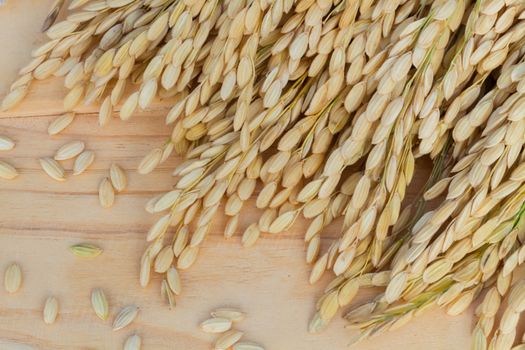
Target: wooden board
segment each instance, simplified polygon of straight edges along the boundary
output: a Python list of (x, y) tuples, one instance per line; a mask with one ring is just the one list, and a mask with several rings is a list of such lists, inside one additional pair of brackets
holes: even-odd
[[(135, 170), (142, 156), (150, 149), (161, 144), (170, 131), (163, 123), (168, 103), (158, 103), (151, 112), (137, 114), (126, 124), (115, 118), (104, 130), (97, 127), (96, 107), (82, 108), (74, 123), (61, 136), (49, 137), (46, 132), (48, 123), (61, 111), (63, 91), (59, 79), (35, 84), (25, 102), (14, 111), (0, 114), (0, 133), (11, 136), (17, 143), (15, 150), (0, 153), (0, 159), (7, 159), (20, 170), (21, 175), (15, 181), (0, 181), (0, 271), (10, 262), (17, 261), (22, 266), (24, 277), (23, 288), (15, 295), (9, 295), (1, 288), (0, 293), (0, 350), (43, 349), (120, 349), (125, 338), (135, 331), (143, 337), (144, 349), (170, 349), (193, 350), (209, 349), (213, 337), (199, 331), (198, 325), (213, 307), (230, 305), (240, 307), (248, 313), (248, 318), (238, 326), (250, 338), (265, 345), (267, 350), (343, 350), (355, 333), (344, 328), (345, 322), (339, 318), (322, 335), (309, 335), (306, 330), (316, 300), (328, 278), (311, 287), (307, 282), (309, 267), (304, 263), (303, 222), (296, 224), (290, 232), (274, 236), (265, 236), (251, 249), (242, 249), (239, 235), (227, 242), (222, 238), (223, 218), (219, 215), (197, 263), (183, 274), (183, 293), (175, 310), (170, 311), (161, 300), (158, 277), (144, 290), (138, 284), (138, 262), (144, 246), (145, 233), (155, 218), (142, 209), (147, 200), (157, 193), (170, 189), (173, 184), (171, 172), (178, 159), (172, 159), (150, 175), (140, 177)], [(7, 0), (7, 5), (0, 8), (0, 97), (4, 95), (17, 70), (29, 60), (30, 52), (44, 37), (38, 32), (51, 0)], [(394, 349), (412, 350), (425, 349), (468, 349), (472, 323), (472, 308), (462, 316), (448, 317), (440, 310), (432, 310), (404, 328), (361, 343), (353, 348), (365, 350)], [(52, 155), (57, 148), (69, 140), (83, 140), (96, 154), (96, 161), (87, 173), (59, 183), (46, 176), (39, 167), (37, 158)], [(140, 316), (131, 327), (112, 333), (109, 321), (101, 322), (90, 309), (90, 290), (101, 286), (107, 293), (111, 307), (111, 320), (119, 308), (129, 303), (135, 303), (141, 307)], [(127, 192), (118, 195), (113, 209), (103, 209), (98, 205), (97, 187), (112, 161), (122, 164), (131, 178)], [(99, 258), (88, 261), (78, 259), (68, 252), (68, 245), (83, 241), (96, 242), (106, 250)], [(60, 315), (55, 325), (45, 325), (42, 320), (43, 301), (50, 295), (56, 295), (60, 302)], [(338, 233), (338, 225), (332, 225), (323, 236), (323, 245), (327, 246)], [(244, 227), (257, 218), (258, 212), (246, 208), (242, 217)], [(356, 304), (370, 297), (370, 291), (360, 294)], [(421, 172), (415, 183), (416, 189), (425, 181)], [(253, 208), (253, 201), (246, 206)]]

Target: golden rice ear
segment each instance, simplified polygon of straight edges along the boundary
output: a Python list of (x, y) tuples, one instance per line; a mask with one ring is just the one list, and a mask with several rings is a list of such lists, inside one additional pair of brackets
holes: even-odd
[[(463, 0), (417, 1), (246, 0), (215, 1), (193, 0), (70, 0), (68, 17), (54, 24), (64, 0), (55, 0), (43, 28), (50, 40), (31, 51), (31, 61), (19, 70), (19, 76), (5, 94), (1, 110), (12, 109), (25, 98), (33, 81), (62, 76), (67, 90), (62, 103), (67, 113), (51, 122), (47, 131), (52, 136), (68, 130), (80, 105), (97, 104), (99, 126), (108, 125), (114, 114), (149, 131), (151, 111), (158, 111), (170, 126), (162, 141), (152, 143), (131, 166), (141, 175), (171, 172), (172, 161), (177, 161), (172, 188), (145, 203), (147, 212), (159, 214), (145, 236), (148, 245), (141, 258), (139, 278), (142, 287), (155, 280), (153, 273), (161, 274), (161, 294), (171, 308), (182, 291), (179, 273), (195, 264), (206, 240), (216, 240), (214, 218), (227, 215), (221, 227), (227, 239), (239, 233), (238, 243), (248, 249), (271, 235), (282, 235), (283, 240), (304, 231), (305, 255), (311, 284), (332, 272), (309, 325), (309, 332), (323, 331), (341, 308), (349, 306), (362, 288), (381, 287), (373, 298), (345, 315), (350, 327), (360, 331), (356, 341), (401, 327), (436, 304), (452, 315), (463, 313), (485, 289), (473, 335), (475, 349), (512, 347), (518, 319), (525, 306), (523, 284), (512, 280), (515, 271), (525, 260), (524, 231), (525, 172), (523, 150), (525, 143), (525, 61), (523, 49), (525, 11), (521, 0), (487, 0), (470, 3)], [(263, 350), (262, 346), (240, 338), (244, 335), (232, 327), (245, 315), (237, 309), (221, 308), (200, 325), (206, 332), (219, 333), (214, 345), (216, 349)], [(87, 171), (96, 156), (79, 140), (64, 144), (53, 156), (39, 159), (44, 172), (57, 182), (67, 179), (62, 161), (74, 159), (73, 176)], [(116, 194), (127, 189), (133, 175), (114, 163), (98, 185), (99, 205), (111, 208)], [(113, 324), (115, 331), (129, 325), (139, 312), (132, 304), (120, 311)], [(108, 318), (108, 302), (100, 289), (92, 293), (92, 305), (98, 318)], [(21, 286), (20, 268), (10, 267), (4, 282), (11, 293)], [(90, 243), (71, 247), (76, 256), (94, 257), (102, 251)], [(14, 179), (19, 173), (1, 154), (0, 179)], [(50, 298), (44, 310), (44, 321), (52, 323), (58, 313), (58, 302)], [(141, 337), (132, 334), (124, 343), (127, 350), (140, 349)], [(0, 151), (10, 152), (15, 142), (0, 135)], [(421, 170), (427, 158), (433, 162), (431, 174)], [(262, 211), (259, 217), (249, 211), (253, 204)], [(311, 220), (307, 225), (293, 225), (303, 219)]]

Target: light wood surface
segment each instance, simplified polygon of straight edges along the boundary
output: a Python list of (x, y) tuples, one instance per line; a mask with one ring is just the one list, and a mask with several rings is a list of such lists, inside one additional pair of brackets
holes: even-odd
[[(47, 125), (61, 110), (62, 87), (60, 79), (35, 84), (25, 102), (15, 110), (0, 115), (0, 133), (11, 136), (17, 143), (15, 150), (0, 153), (0, 159), (6, 159), (18, 168), (21, 174), (15, 181), (0, 180), (0, 271), (12, 260), (21, 263), (24, 279), (22, 289), (13, 296), (0, 289), (0, 350), (51, 349), (120, 349), (125, 338), (135, 332), (143, 336), (143, 349), (208, 350), (214, 337), (200, 332), (197, 326), (215, 306), (236, 306), (246, 311), (249, 317), (238, 326), (249, 338), (262, 344), (269, 350), (343, 350), (355, 333), (344, 328), (345, 322), (339, 317), (322, 335), (309, 335), (306, 330), (315, 302), (328, 279), (311, 287), (307, 282), (309, 267), (304, 263), (303, 222), (296, 224), (290, 232), (274, 236), (265, 236), (251, 249), (242, 249), (239, 235), (227, 242), (222, 237), (223, 219), (219, 214), (212, 233), (205, 243), (197, 263), (188, 271), (182, 272), (183, 292), (174, 311), (169, 310), (160, 298), (159, 278), (154, 279), (148, 288), (142, 290), (138, 283), (138, 260), (144, 246), (145, 233), (155, 217), (145, 212), (143, 204), (154, 195), (173, 186), (171, 172), (178, 159), (171, 159), (150, 175), (140, 177), (135, 170), (142, 156), (150, 149), (161, 144), (170, 131), (162, 122), (169, 103), (157, 103), (152, 111), (140, 113), (126, 123), (115, 118), (104, 130), (97, 127), (96, 107), (82, 107), (74, 123), (61, 135), (52, 138), (47, 135)], [(7, 5), (0, 9), (0, 98), (4, 95), (17, 70), (28, 62), (31, 49), (45, 38), (38, 31), (52, 0), (7, 0)], [(472, 308), (459, 317), (448, 317), (440, 310), (432, 310), (402, 329), (361, 343), (352, 349), (453, 350), (468, 349), (472, 321)], [(69, 140), (83, 140), (96, 154), (96, 161), (85, 174), (59, 183), (45, 176), (36, 159), (54, 154), (56, 149)], [(130, 178), (129, 189), (116, 197), (116, 205), (108, 210), (98, 205), (97, 187), (113, 160), (126, 169)], [(128, 328), (113, 333), (110, 323), (118, 309), (131, 302), (141, 307), (139, 318)], [(111, 315), (109, 321), (101, 322), (91, 310), (89, 294), (94, 287), (102, 287), (108, 295)], [(80, 260), (68, 252), (68, 245), (83, 241), (96, 242), (106, 251), (94, 260)], [(55, 325), (46, 325), (42, 320), (42, 305), (49, 295), (57, 295), (60, 305), (60, 314)], [(242, 219), (244, 227), (257, 218), (258, 212), (245, 208)], [(338, 231), (338, 225), (332, 225), (324, 235), (323, 245), (327, 246)], [(424, 182), (424, 172), (420, 171), (414, 189)], [(371, 291), (360, 294), (356, 304), (370, 297)], [(254, 207), (252, 200), (246, 207)]]

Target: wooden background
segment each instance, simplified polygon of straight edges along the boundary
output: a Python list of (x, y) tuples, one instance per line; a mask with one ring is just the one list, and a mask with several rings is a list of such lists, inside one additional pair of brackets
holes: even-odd
[[(12, 137), (17, 143), (15, 150), (0, 153), (0, 159), (6, 159), (19, 169), (21, 175), (14, 181), (0, 180), (0, 271), (4, 270), (8, 263), (16, 261), (23, 267), (24, 285), (16, 295), (9, 295), (0, 289), (0, 350), (51, 349), (120, 349), (125, 338), (135, 331), (143, 337), (143, 349), (173, 349), (194, 350), (209, 349), (213, 337), (199, 331), (198, 325), (213, 307), (232, 305), (245, 310), (249, 317), (238, 326), (249, 338), (265, 345), (268, 350), (344, 350), (354, 333), (344, 328), (345, 322), (339, 317), (322, 335), (309, 335), (306, 330), (315, 302), (327, 279), (311, 287), (307, 282), (309, 268), (304, 262), (303, 224), (298, 222), (290, 232), (261, 239), (254, 248), (241, 248), (239, 235), (226, 242), (222, 237), (223, 218), (217, 217), (214, 230), (205, 243), (197, 263), (188, 271), (183, 272), (183, 293), (175, 310), (169, 311), (161, 299), (158, 278), (145, 290), (138, 285), (138, 262), (144, 246), (145, 233), (155, 218), (143, 209), (147, 200), (156, 194), (169, 189), (174, 182), (170, 174), (178, 159), (171, 159), (150, 175), (140, 176), (135, 170), (142, 156), (150, 149), (161, 144), (170, 131), (163, 124), (167, 103), (159, 103), (150, 111), (136, 115), (127, 123), (116, 118), (103, 130), (97, 126), (96, 106), (81, 108), (75, 122), (61, 135), (49, 138), (46, 130), (50, 121), (61, 112), (63, 92), (59, 79), (35, 84), (25, 102), (15, 110), (0, 115), (0, 133)], [(0, 8), (0, 98), (4, 96), (18, 69), (30, 60), (30, 50), (45, 39), (39, 29), (52, 0), (7, 0), (7, 5)], [(449, 318), (440, 310), (432, 310), (402, 329), (359, 344), (354, 349), (371, 350), (468, 349), (472, 321), (472, 307), (464, 315)], [(59, 183), (47, 177), (39, 167), (37, 158), (52, 155), (56, 149), (69, 140), (83, 140), (96, 154), (96, 161), (86, 173)], [(111, 330), (110, 321), (101, 322), (90, 308), (90, 291), (101, 286), (108, 295), (112, 320), (117, 310), (129, 303), (136, 303), (142, 310), (132, 326), (117, 332)], [(128, 191), (118, 195), (113, 209), (103, 209), (98, 205), (97, 187), (113, 160), (127, 170), (130, 179)], [(76, 258), (68, 252), (68, 245), (84, 241), (96, 242), (106, 250), (101, 257), (87, 261)], [(60, 316), (54, 325), (45, 325), (42, 320), (42, 305), (48, 295), (56, 295), (60, 303)], [(257, 218), (256, 211), (244, 210), (242, 228)], [(324, 236), (323, 244), (328, 245), (337, 232), (337, 226), (332, 226)], [(425, 181), (422, 175), (414, 181), (417, 188)], [(366, 299), (371, 295), (362, 293), (356, 303)]]

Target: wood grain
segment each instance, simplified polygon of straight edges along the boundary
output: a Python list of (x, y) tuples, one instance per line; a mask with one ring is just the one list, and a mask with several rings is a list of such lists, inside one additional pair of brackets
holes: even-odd
[[(209, 349), (213, 337), (200, 332), (197, 326), (213, 307), (232, 305), (244, 309), (249, 317), (239, 325), (249, 338), (264, 344), (268, 350), (343, 350), (355, 333), (345, 329), (343, 320), (338, 320), (322, 335), (309, 335), (305, 330), (315, 302), (327, 280), (311, 287), (307, 282), (309, 267), (304, 264), (303, 221), (285, 234), (263, 237), (254, 248), (241, 249), (239, 235), (226, 242), (222, 237), (223, 217), (219, 216), (195, 266), (182, 274), (183, 292), (174, 311), (169, 311), (160, 298), (159, 280), (155, 279), (146, 290), (139, 288), (137, 274), (139, 257), (144, 246), (145, 233), (155, 217), (145, 212), (143, 206), (152, 195), (170, 189), (173, 183), (171, 172), (178, 159), (171, 159), (152, 174), (140, 177), (135, 170), (142, 156), (150, 149), (161, 144), (170, 132), (162, 123), (170, 101), (160, 102), (150, 111), (136, 115), (127, 124), (115, 118), (104, 130), (97, 127), (96, 107), (82, 107), (76, 120), (63, 134), (50, 138), (46, 132), (48, 123), (60, 112), (63, 89), (58, 79), (35, 84), (25, 102), (14, 111), (0, 114), (0, 133), (11, 136), (18, 143), (14, 150), (0, 154), (0, 159), (7, 159), (19, 169), (21, 174), (15, 181), (0, 181), (0, 271), (11, 261), (18, 261), (23, 268), (24, 280), (22, 289), (14, 296), (0, 290), (0, 349), (14, 350), (45, 349), (119, 349), (127, 336), (135, 332), (142, 336), (145, 349)], [(7, 6), (0, 8), (0, 98), (4, 95), (17, 70), (28, 61), (31, 49), (44, 38), (37, 32), (52, 0), (8, 0)], [(447, 317), (441, 310), (432, 310), (402, 329), (362, 343), (354, 348), (365, 350), (394, 349), (412, 350), (425, 349), (468, 349), (472, 323), (472, 309), (457, 318)], [(69, 140), (83, 140), (96, 154), (96, 159), (89, 171), (79, 177), (70, 177), (62, 184), (44, 175), (36, 158), (53, 154), (56, 149)], [(113, 160), (130, 173), (129, 190), (117, 196), (115, 206), (108, 210), (98, 206), (97, 185)], [(136, 303), (141, 309), (138, 319), (131, 327), (117, 332), (111, 332), (110, 322), (119, 308), (129, 303)], [(97, 286), (103, 288), (109, 297), (111, 320), (102, 323), (90, 308), (90, 291)], [(95, 260), (80, 260), (68, 252), (68, 245), (84, 241), (96, 242), (106, 250)], [(60, 303), (60, 314), (54, 326), (42, 322), (42, 304), (50, 294), (56, 295)], [(257, 219), (252, 200), (244, 211), (241, 228)], [(331, 225), (324, 236), (325, 246), (338, 232), (338, 225)], [(425, 171), (419, 171), (412, 193), (425, 181)], [(373, 291), (361, 294), (356, 304), (368, 298)]]

